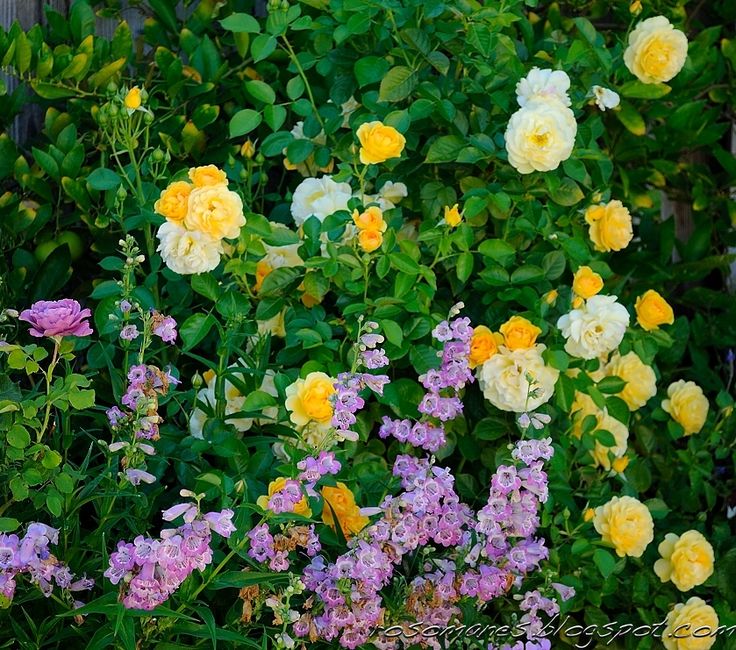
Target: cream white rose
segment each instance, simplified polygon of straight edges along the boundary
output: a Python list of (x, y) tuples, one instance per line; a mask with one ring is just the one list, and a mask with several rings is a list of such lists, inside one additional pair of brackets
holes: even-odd
[(352, 189), (348, 183), (336, 183), (331, 176), (324, 176), (320, 179), (312, 178), (304, 179), (295, 190), (292, 198), (291, 213), (297, 226), (301, 227), (310, 216), (314, 216), (321, 221), (338, 211), (348, 210), (348, 202), (352, 196)]
[(526, 76), (517, 83), (516, 90), (517, 102), (522, 108), (535, 99), (545, 99), (550, 98), (559, 100), (564, 106), (569, 107), (571, 103), (568, 93), (570, 86), (570, 78), (564, 71), (544, 69), (533, 67)]
[(574, 146), (577, 129), (577, 125), (573, 112), (556, 98), (533, 99), (511, 116), (505, 134), (505, 139), (509, 163), (523, 175), (536, 171), (548, 171), (556, 169), (561, 162), (569, 158)]
[(667, 82), (680, 72), (687, 58), (688, 46), (687, 38), (684, 33), (674, 28), (665, 16), (657, 16), (645, 20), (638, 24), (629, 37), (628, 46), (624, 52), (624, 62), (629, 71), (637, 77), (641, 82), (649, 84), (654, 83)]
[(617, 93), (609, 89), (596, 85), (592, 86), (592, 92), (597, 106), (602, 111), (615, 108), (620, 104), (620, 98)]
[(545, 364), (541, 353), (547, 348), (540, 343), (532, 347), (510, 350), (504, 346), (500, 346), (498, 352), (477, 368), (476, 372), (480, 387), (486, 399), (499, 409), (519, 413), (535, 410), (552, 397), (555, 384), (559, 376), (559, 371)]
[(223, 249), (221, 240), (213, 237), (203, 232), (188, 230), (172, 222), (168, 221), (159, 227), (157, 234), (159, 245), (157, 249), (167, 267), (173, 271), (182, 275), (201, 273), (213, 270), (218, 266)]
[(608, 353), (616, 349), (622, 341), (630, 319), (629, 314), (625, 307), (617, 303), (617, 296), (596, 295), (587, 300), (582, 306), (560, 317), (557, 322), (557, 326), (567, 340), (564, 348), (570, 355), (585, 359), (592, 359)]

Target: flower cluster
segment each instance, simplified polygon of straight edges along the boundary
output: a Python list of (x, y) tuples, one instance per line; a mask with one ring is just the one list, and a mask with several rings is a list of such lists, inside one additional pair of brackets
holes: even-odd
[[(120, 600), (126, 608), (150, 610), (165, 602), (168, 598), (194, 570), (202, 571), (212, 562), (211, 535), (213, 531), (226, 538), (235, 531), (232, 521), (233, 511), (227, 509), (217, 512), (200, 513), (199, 506), (191, 503), (180, 503), (163, 512), (163, 519), (170, 522), (182, 515), (184, 523), (176, 528), (163, 529), (158, 539), (139, 536), (131, 542), (119, 541), (115, 552), (110, 555), (109, 566), (104, 574), (112, 584), (120, 584)], [(188, 491), (182, 489), (182, 496), (192, 496)]]
[(373, 205), (365, 209), (362, 213), (356, 210), (352, 213), (353, 221), (358, 230), (358, 242), (361, 249), (367, 253), (371, 253), (380, 247), (383, 241), (383, 233), (387, 230), (387, 225), (383, 218), (383, 213), (380, 207)]
[(418, 407), (419, 412), (423, 414), (422, 420), (413, 423), (407, 419), (394, 419), (384, 416), (378, 433), (381, 438), (392, 436), (401, 442), (406, 442), (434, 453), (443, 446), (446, 441), (443, 423), (453, 419), (462, 412), (463, 405), (458, 395), (467, 384), (474, 381), (469, 365), (470, 343), (473, 333), (469, 318), (453, 318), (463, 306), (459, 303), (451, 311), (450, 320), (442, 321), (432, 332), (434, 339), (444, 344), (442, 351), (437, 353), (441, 360), (439, 368), (429, 370), (419, 378), (426, 391)]
[(154, 208), (157, 213), (166, 218), (166, 222), (159, 227), (157, 234), (160, 243), (158, 249), (166, 265), (173, 271), (180, 274), (190, 274), (207, 272), (218, 266), (223, 249), (223, 240), (237, 238), (246, 222), (243, 212), (243, 204), (239, 195), (228, 188), (228, 180), (225, 173), (213, 165), (189, 169), (189, 181), (174, 181), (162, 193)]
[(302, 548), (308, 557), (314, 557), (322, 548), (314, 526), (296, 525), (291, 524), (283, 526), (280, 532), (274, 535), (271, 534), (268, 524), (262, 522), (248, 532), (250, 544), (248, 555), (259, 562), (267, 562), (270, 570), (282, 572), (290, 569), (289, 553)]
[(130, 440), (119, 440), (109, 445), (109, 450), (113, 453), (124, 449), (125, 455), (122, 462), (125, 478), (135, 486), (142, 482), (151, 483), (155, 481), (155, 476), (145, 471), (145, 456), (154, 455), (155, 451), (151, 445), (142, 441), (155, 441), (159, 439), (159, 428), (162, 418), (158, 413), (159, 397), (167, 395), (171, 387), (177, 385), (180, 381), (168, 370), (164, 371), (153, 365), (138, 364), (131, 367), (127, 375), (128, 386), (121, 400), (125, 410), (113, 405), (106, 413), (112, 431), (119, 437), (128, 435)]
[[(7, 608), (13, 599), (16, 587), (16, 579), (26, 573), (31, 584), (37, 585), (47, 599), (51, 595), (54, 585), (70, 593), (91, 589), (94, 584), (93, 580), (86, 578), (76, 579), (66, 564), (58, 559), (50, 552), (49, 546), (58, 544), (58, 530), (41, 523), (30, 523), (26, 533), (21, 539), (16, 534), (0, 534), (0, 608)], [(81, 606), (82, 602), (74, 601), (75, 608)]]

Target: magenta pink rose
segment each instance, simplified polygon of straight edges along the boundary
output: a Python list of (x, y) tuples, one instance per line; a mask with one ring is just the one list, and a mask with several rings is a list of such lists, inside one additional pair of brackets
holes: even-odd
[(82, 309), (80, 304), (75, 299), (64, 299), (57, 301), (38, 301), (20, 314), (19, 318), (31, 324), (29, 333), (35, 337), (87, 336), (94, 333), (86, 319), (90, 317), (91, 313), (89, 309)]

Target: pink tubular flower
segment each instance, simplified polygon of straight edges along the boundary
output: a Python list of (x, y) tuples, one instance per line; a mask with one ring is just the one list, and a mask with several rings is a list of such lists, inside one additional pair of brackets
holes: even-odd
[(89, 309), (82, 309), (80, 304), (74, 299), (65, 299), (57, 301), (39, 301), (32, 304), (31, 308), (23, 311), (19, 316), (20, 320), (30, 323), (29, 333), (35, 337), (87, 336), (94, 333), (86, 319), (90, 317), (91, 313)]

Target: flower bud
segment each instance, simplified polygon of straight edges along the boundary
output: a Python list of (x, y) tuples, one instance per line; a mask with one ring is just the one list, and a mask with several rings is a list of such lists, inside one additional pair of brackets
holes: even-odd
[(253, 142), (249, 139), (242, 144), (240, 152), (242, 156), (248, 159), (252, 159), (255, 154), (255, 146)]

